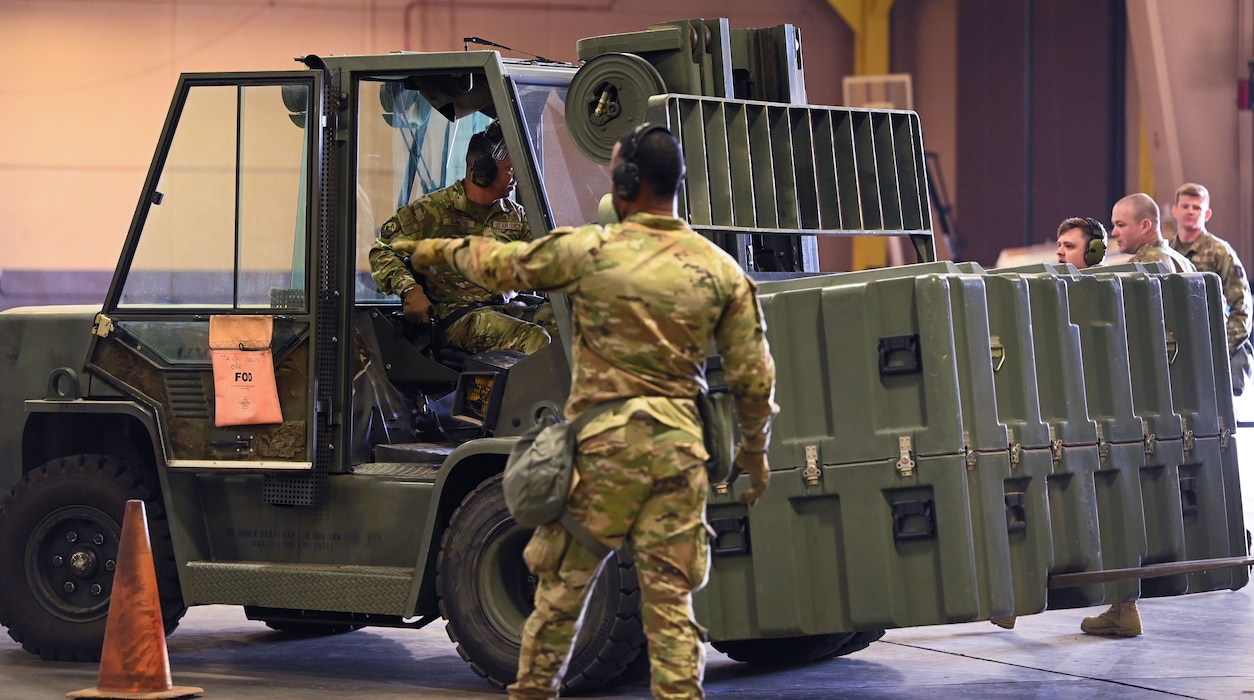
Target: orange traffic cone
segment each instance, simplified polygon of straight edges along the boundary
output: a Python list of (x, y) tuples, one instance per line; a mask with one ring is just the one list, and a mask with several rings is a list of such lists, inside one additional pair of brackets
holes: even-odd
[(143, 500), (129, 500), (126, 505), (113, 587), (105, 630), (97, 687), (68, 693), (67, 698), (145, 699), (164, 699), (190, 697), (203, 692), (202, 688), (173, 686), (169, 663), (155, 572)]

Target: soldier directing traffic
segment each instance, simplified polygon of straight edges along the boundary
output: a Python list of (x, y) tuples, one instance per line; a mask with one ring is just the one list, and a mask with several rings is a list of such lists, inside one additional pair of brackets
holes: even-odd
[[(643, 124), (621, 138), (612, 151), (613, 205), (621, 224), (556, 230), (534, 243), (501, 243), (481, 236), (456, 240), (427, 239), (411, 243), (414, 265), (448, 264), (486, 288), (501, 289), (519, 286), (568, 294), (572, 302), (572, 385), (565, 412), (571, 418), (601, 402), (623, 400), (622, 404), (597, 416), (581, 431), (576, 466), (579, 479), (568, 500), (568, 512), (608, 548), (624, 545), (637, 566), (642, 586), (642, 608), (655, 698), (700, 698), (704, 668), (703, 630), (695, 623), (690, 596), (706, 582), (709, 563), (708, 526), (704, 518), (708, 479), (701, 423), (693, 397), (705, 388), (704, 367), (710, 340), (716, 343), (734, 402), (741, 435), (732, 470), (747, 472), (751, 485), (739, 498), (750, 504), (765, 492), (769, 476), (766, 454), (770, 424), (778, 408), (774, 401), (775, 366), (768, 347), (755, 285), (732, 258), (676, 217), (677, 193), (685, 169), (679, 143), (665, 126)], [(524, 555), (539, 580), (534, 609), (524, 626), (517, 681), (509, 687), (510, 698), (551, 698), (557, 695), (585, 602), (601, 561), (555, 523), (537, 529)]]

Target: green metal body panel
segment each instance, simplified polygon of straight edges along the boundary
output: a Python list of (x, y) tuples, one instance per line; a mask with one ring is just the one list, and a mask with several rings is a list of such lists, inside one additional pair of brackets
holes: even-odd
[[(1246, 540), (1241, 539), (1250, 532), (1245, 529), (1238, 463), (1236, 438), (1234, 434), (1225, 440), (1222, 436), (1218, 440), (1220, 447), (1221, 469), (1223, 475), (1225, 500), (1227, 505), (1228, 540), (1230, 556), (1243, 556), (1247, 551)], [(1231, 587), (1234, 591), (1244, 586), (1249, 582), (1250, 572), (1248, 567), (1240, 567), (1230, 570), (1232, 577)]]
[[(1185, 546), (1181, 559), (1219, 558), (1244, 553), (1246, 543), (1240, 538), (1235, 544), (1228, 539), (1234, 535), (1228, 527), (1232, 515), (1228, 492), (1231, 483), (1224, 469), (1224, 451), (1217, 436), (1194, 439), (1191, 449), (1184, 450), (1179, 471)], [(1236, 569), (1226, 569), (1189, 574), (1186, 591), (1191, 593), (1240, 587), (1248, 576), (1248, 569), (1243, 567)], [(1235, 536), (1243, 538), (1244, 532), (1237, 531)], [(1230, 443), (1227, 449), (1234, 449), (1236, 445)], [(1236, 502), (1240, 503), (1239, 487)]]
[(1024, 276), (1029, 293), (1039, 404), (1042, 417), (1050, 427), (1051, 442), (1057, 440), (1064, 446), (1095, 445), (1098, 437), (1096, 423), (1088, 416), (1083, 369), (1083, 357), (1078, 328), (1071, 320), (1067, 282), (1063, 278), (1052, 275), (1033, 274)]
[[(1139, 442), (1120, 443), (1104, 443), (1099, 449), (1100, 466), (1094, 477), (1103, 568), (1108, 569), (1137, 567), (1143, 563), (1147, 546), (1146, 523), (1141, 492), (1140, 472), (1145, 463), (1144, 445)], [(1105, 584), (1105, 602), (1112, 603), (1136, 599), (1140, 593), (1140, 580), (1132, 579)]]
[(71, 390), (75, 396), (87, 396), (106, 388), (81, 369), (91, 337), (92, 320), (100, 308), (92, 306), (52, 306), (15, 308), (0, 312), (0, 376), (3, 380), (5, 394), (10, 400), (0, 401), (0, 456), (0, 490), (7, 490), (22, 474), (23, 434), (26, 418), (23, 400), (41, 398), (49, 394), (49, 371), (60, 366), (74, 370), (77, 380)]
[(1204, 278), (1201, 274), (1163, 275), (1160, 282), (1164, 320), (1164, 333), (1169, 335), (1168, 350), (1170, 387), (1173, 410), (1182, 417), (1182, 427), (1196, 436), (1218, 436), (1221, 431), (1216, 375), (1210, 331), (1211, 321), (1210, 312), (1198, 313), (1198, 304), (1205, 299), (1206, 291)]
[[(1053, 540), (1050, 485), (1050, 477), (1053, 472), (1053, 461), (1049, 449), (1029, 449), (1012, 452), (1009, 467), (1009, 476), (1005, 480), (1005, 504), (1013, 594), (1014, 614), (1021, 615), (1037, 613), (1045, 610), (1048, 604), (1047, 584), (1055, 559), (1055, 546)], [(1058, 548), (1064, 557), (1083, 558), (1074, 554), (1074, 550), (1080, 549), (1075, 542), (1060, 542)], [(1058, 493), (1066, 493), (1066, 488), (1060, 487)]]
[[(1071, 319), (1078, 326), (1081, 343), (1084, 385), (1089, 417), (1097, 421), (1101, 440), (1114, 443), (1140, 442), (1145, 438), (1146, 428), (1133, 408), (1133, 383), (1157, 385), (1165, 384), (1165, 376), (1159, 377), (1152, 371), (1145, 376), (1133, 375), (1129, 363), (1129, 340), (1123, 296), (1123, 287), (1118, 279), (1110, 276), (1067, 277)], [(1162, 426), (1172, 431), (1162, 437), (1180, 437), (1178, 422), (1173, 426)], [(1137, 347), (1137, 354), (1148, 353), (1156, 347)], [(1137, 315), (1148, 316), (1149, 310), (1135, 309)], [(1141, 368), (1137, 369), (1159, 370), (1158, 367)]]
[[(1053, 471), (1047, 479), (1047, 493), (1052, 540), (1053, 557), (1049, 570), (1050, 574), (1103, 570), (1104, 564), (1095, 473), (1101, 465), (1096, 445), (1067, 446), (1059, 451), (1043, 450), (1030, 451), (1050, 456)], [(1103, 602), (1105, 594), (1100, 584), (1048, 590), (1048, 607), (1052, 609), (1083, 607)]]
[(1144, 432), (1160, 440), (1182, 438), (1184, 434), (1183, 421), (1173, 398), (1169, 352), (1161, 280), (1161, 276), (1136, 273), (1125, 273), (1111, 276), (1122, 286), (1124, 305), (1123, 320), (1127, 336), (1129, 374), (1136, 379), (1131, 383), (1133, 410), (1144, 422)]
[[(1221, 282), (1218, 276), (1212, 273), (1204, 273), (1203, 277), (1206, 290), (1210, 323), (1211, 350), (1215, 369), (1216, 403), (1220, 426), (1220, 444), (1222, 449), (1225, 496), (1228, 506), (1229, 544), (1234, 555), (1240, 555), (1246, 552), (1242, 499), (1235, 443), (1236, 418), (1232, 397), (1228, 388), (1231, 382), (1230, 367), (1225, 339), (1224, 299)], [(1240, 579), (1242, 586), (1248, 579), (1248, 569), (1242, 569), (1233, 576)]]
[[(1000, 497), (994, 507), (997, 523), (974, 528), (970, 494), (1000, 495), (1000, 480), (995, 488), (969, 483), (967, 460), (963, 455), (921, 458), (913, 477), (899, 477), (893, 460), (823, 466), (819, 484), (808, 486), (797, 468), (776, 472), (767, 495), (747, 512), (749, 551), (722, 551), (716, 542), (709, 585), (694, 597), (699, 618), (715, 639), (728, 639), (819, 634), (842, 631), (969, 621), (1005, 613), (1013, 607), (1009, 562)], [(743, 506), (716, 496), (708, 509), (711, 522), (747, 517)], [(989, 456), (991, 478), (996, 481), (1008, 468)], [(1001, 565), (989, 566), (985, 556), (991, 552)], [(789, 533), (787, 544), (778, 539), (778, 533)]]
[(994, 365), (985, 277), (974, 275), (954, 275), (950, 276), (930, 276), (919, 278), (922, 286), (947, 283), (953, 317), (954, 360), (958, 378), (965, 447), (968, 451), (983, 452), (1005, 452), (1011, 442), (1007, 425), (999, 419), (996, 401), (989, 401), (988, 397), (995, 396)]
[(1015, 275), (990, 275), (985, 278), (989, 321), (990, 342), (995, 352), (1000, 352), (1000, 359), (995, 363), (994, 392), (998, 418), (1008, 427), (1011, 444), (1023, 449), (1049, 448), (1050, 442), (1050, 429), (1042, 415), (1038, 391), (1033, 322), (1027, 280)]
[(901, 438), (911, 439), (910, 451), (920, 455), (962, 454), (964, 447), (961, 412), (952, 409), (961, 406), (954, 357), (953, 321), (947, 283), (926, 283), (916, 280), (913, 268), (897, 268), (897, 278), (846, 282), (846, 276), (824, 278), (829, 286), (772, 293), (768, 287), (759, 293), (773, 354), (777, 357), (777, 396), (782, 410), (773, 427), (771, 460), (781, 468), (805, 464), (805, 447), (815, 446), (823, 464), (867, 462), (901, 454)]

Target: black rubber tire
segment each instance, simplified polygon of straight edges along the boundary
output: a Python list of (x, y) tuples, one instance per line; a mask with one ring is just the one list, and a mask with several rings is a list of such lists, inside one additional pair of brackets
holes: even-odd
[[(158, 488), (147, 483), (142, 472), (113, 457), (98, 455), (76, 455), (49, 462), (28, 473), (0, 502), (0, 623), (25, 650), (47, 660), (98, 661), (103, 644), (105, 623), (126, 502), (131, 499), (144, 500), (165, 632), (172, 633), (185, 613), (166, 516)], [(79, 572), (71, 572), (67, 564), (73, 558), (86, 563)]]
[(633, 661), (629, 663), (617, 677), (611, 679), (605, 684), (604, 688), (614, 688), (646, 679), (650, 677), (651, 668), (646, 645), (638, 654)]
[(712, 646), (732, 659), (750, 665), (766, 667), (786, 667), (809, 663), (838, 655), (840, 650), (856, 636), (853, 632), (781, 638), (769, 638), (711, 642)]
[(875, 642), (881, 639), (885, 634), (885, 630), (870, 630), (856, 633), (831, 656), (836, 657), (848, 655), (865, 649)]
[[(440, 612), (447, 622), (446, 629), (460, 654), (476, 673), (498, 687), (504, 687), (516, 679), (522, 625), (532, 609), (536, 582), (521, 557), (532, 530), (519, 526), (507, 511), (499, 475), (480, 484), (456, 509), (444, 534), (437, 560), (437, 589)], [(563, 685), (563, 694), (590, 692), (617, 682), (646, 647), (640, 613), (640, 593), (634, 563), (619, 551), (603, 567), (590, 599)]]

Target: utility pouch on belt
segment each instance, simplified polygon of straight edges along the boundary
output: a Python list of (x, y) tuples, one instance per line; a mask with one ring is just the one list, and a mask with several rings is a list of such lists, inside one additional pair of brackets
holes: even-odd
[(567, 512), (566, 503), (571, 487), (579, 433), (593, 418), (625, 402), (621, 399), (595, 404), (570, 423), (557, 416), (543, 420), (523, 434), (511, 449), (504, 472), (502, 485), (507, 506), (514, 519), (523, 527), (536, 527), (558, 521), (587, 549), (602, 558), (610, 552)]
[(700, 392), (695, 400), (703, 426), (704, 445), (708, 454), (707, 468), (710, 484), (724, 480), (729, 474), (734, 458), (735, 430), (733, 398), (725, 386)]

